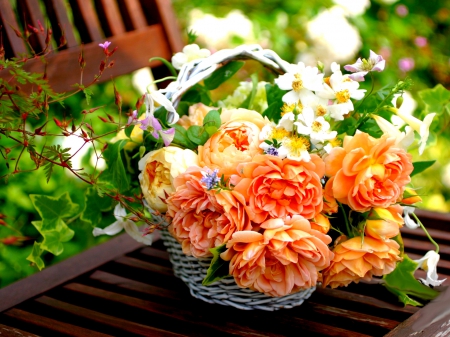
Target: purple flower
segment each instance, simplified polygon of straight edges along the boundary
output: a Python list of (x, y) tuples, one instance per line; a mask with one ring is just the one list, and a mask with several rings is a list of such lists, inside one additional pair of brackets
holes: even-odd
[(106, 49), (110, 46), (111, 42), (107, 41), (103, 42), (105, 43), (100, 43), (99, 46), (105, 50), (108, 50)]
[(130, 115), (128, 120), (127, 125), (128, 126), (132, 124), (136, 124), (138, 123), (138, 119), (137, 110), (134, 110), (131, 115)]
[(169, 146), (172, 141), (173, 141), (175, 134), (175, 128), (170, 128), (170, 129), (159, 131), (158, 131), (163, 141), (165, 146)]
[(214, 169), (214, 171), (211, 171), (209, 168), (207, 172), (202, 171), (203, 178), (200, 181), (200, 182), (205, 183), (207, 190), (210, 190), (214, 188), (219, 184), (220, 180), (220, 179), (218, 176), (218, 169)]
[(415, 68), (415, 62), (413, 58), (406, 57), (408, 58), (403, 58), (398, 61), (398, 63), (399, 69), (403, 71), (403, 72), (407, 72)]
[(396, 12), (399, 16), (404, 17), (408, 15), (409, 11), (407, 7), (405, 5), (401, 4), (402, 5), (398, 5), (395, 10), (396, 10)]
[(421, 47), (425, 47), (428, 43), (427, 38), (421, 36), (417, 36), (419, 37), (416, 37), (414, 41), (416, 45), (416, 46)]
[(273, 146), (271, 146), (265, 150), (265, 153), (270, 155), (277, 156), (278, 156), (278, 149)]
[(381, 55), (378, 55), (371, 50), (370, 51), (370, 56), (368, 60), (359, 58), (354, 64), (344, 66), (344, 69), (348, 71), (355, 73), (348, 76), (355, 81), (365, 81), (364, 77), (368, 72), (372, 71), (376, 71), (380, 72), (384, 70), (385, 66), (385, 61)]
[(155, 139), (159, 139), (160, 137), (163, 141), (165, 146), (169, 146), (173, 140), (175, 135), (175, 128), (171, 128), (166, 130), (163, 130), (161, 125), (159, 121), (150, 113), (146, 118), (140, 121), (140, 127), (142, 130), (150, 132)]

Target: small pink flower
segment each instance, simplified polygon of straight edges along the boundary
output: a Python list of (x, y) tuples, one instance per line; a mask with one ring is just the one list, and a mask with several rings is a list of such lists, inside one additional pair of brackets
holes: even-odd
[(413, 58), (406, 57), (408, 58), (403, 58), (398, 61), (398, 63), (399, 69), (405, 72), (411, 71), (415, 66), (415, 62)]
[(395, 10), (396, 10), (396, 12), (399, 16), (404, 17), (408, 15), (409, 13), (409, 12), (408, 8), (404, 5), (398, 5)]
[(419, 37), (416, 37), (414, 41), (416, 45), (416, 46), (420, 47), (424, 47), (427, 46), (428, 43), (427, 38), (421, 36), (417, 36)]
[(111, 43), (112, 42), (106, 41), (104, 43), (100, 43), (99, 46), (105, 50), (107, 50)]

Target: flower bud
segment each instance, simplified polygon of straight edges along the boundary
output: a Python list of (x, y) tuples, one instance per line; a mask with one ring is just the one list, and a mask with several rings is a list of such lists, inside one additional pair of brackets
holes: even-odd
[(401, 106), (403, 102), (403, 96), (398, 96), (396, 100), (396, 107), (398, 110)]
[(414, 189), (410, 188), (406, 188), (403, 194), (403, 196), (401, 202), (402, 204), (411, 205), (412, 205), (418, 202), (422, 202), (422, 198), (419, 196), (418, 195)]
[(311, 225), (311, 228), (319, 231), (325, 234), (327, 234), (329, 230), (331, 227), (330, 221), (329, 221), (328, 217), (327, 217), (321, 213), (320, 213), (316, 215), (312, 221), (310, 221)]
[(377, 239), (386, 240), (393, 237), (397, 236), (399, 233), (399, 228), (403, 225), (402, 210), (401, 206), (396, 205), (385, 208), (373, 208), (370, 212), (368, 217), (366, 223), (365, 231), (367, 235)]

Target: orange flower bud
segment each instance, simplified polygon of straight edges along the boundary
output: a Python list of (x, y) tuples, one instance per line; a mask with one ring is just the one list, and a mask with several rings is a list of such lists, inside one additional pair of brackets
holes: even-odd
[(398, 205), (396, 205), (386, 208), (373, 208), (370, 212), (368, 218), (366, 222), (366, 226), (365, 230), (366, 234), (376, 239), (386, 240), (396, 236), (399, 234), (399, 229), (404, 223), (402, 216), (402, 207)]
[(325, 234), (327, 234), (329, 230), (331, 227), (330, 221), (329, 221), (328, 217), (327, 217), (321, 213), (318, 213), (311, 222), (311, 228), (319, 231)]
[(403, 194), (403, 197), (401, 201), (402, 204), (411, 205), (412, 205), (418, 202), (422, 202), (422, 198), (419, 196), (418, 195), (414, 189), (410, 188), (406, 188)]

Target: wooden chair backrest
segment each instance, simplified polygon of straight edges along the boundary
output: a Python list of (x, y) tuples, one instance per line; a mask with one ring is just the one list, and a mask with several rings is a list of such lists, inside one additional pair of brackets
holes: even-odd
[[(112, 77), (122, 75), (147, 66), (154, 67), (161, 65), (157, 60), (149, 64), (149, 59), (156, 56), (170, 59), (174, 52), (182, 50), (182, 40), (171, 5), (170, 0), (44, 0), (15, 0), (15, 8), (10, 0), (0, 0), (0, 23), (3, 27), (1, 34), (6, 58), (25, 55), (29, 55), (29, 48), (23, 40), (18, 38), (13, 28), (24, 34), (24, 27), (32, 26), (38, 28), (40, 23), (45, 27), (50, 26), (53, 31), (54, 44), (59, 46), (62, 35), (67, 42), (64, 47), (53, 51), (47, 58), (50, 64), (47, 68), (47, 76), (55, 91), (61, 92), (71, 90), (74, 83), (79, 83), (80, 77), (79, 55), (82, 47), (86, 65), (83, 76), (87, 80), (91, 80), (98, 70), (104, 55), (97, 45), (107, 40), (112, 42), (110, 48), (119, 47), (112, 58), (115, 62), (115, 66), (108, 70), (107, 76), (101, 76), (100, 81), (108, 80)], [(30, 40), (30, 44), (36, 52), (42, 51), (45, 46), (45, 34), (35, 34)], [(26, 71), (44, 73), (45, 66), (39, 59), (27, 61)], [(4, 69), (0, 75), (5, 79), (8, 75)]]

